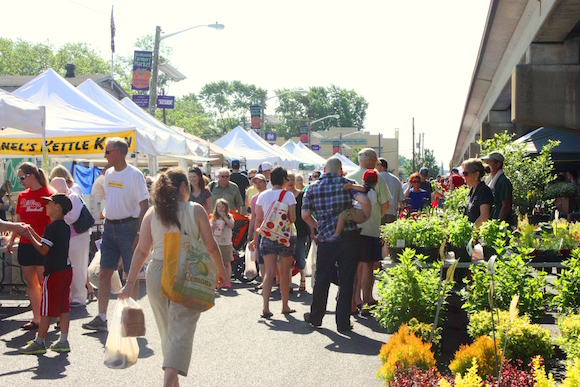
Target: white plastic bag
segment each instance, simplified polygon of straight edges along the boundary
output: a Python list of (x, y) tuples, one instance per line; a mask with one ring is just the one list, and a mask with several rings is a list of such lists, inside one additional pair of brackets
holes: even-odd
[(317, 245), (315, 241), (312, 241), (307, 258), (306, 263), (305, 272), (305, 276), (313, 276), (315, 265), (317, 250)]
[[(94, 288), (98, 288), (99, 284), (99, 280), (100, 266), (101, 255), (100, 251), (97, 251), (94, 257), (89, 266), (88, 271), (89, 281)], [(114, 270), (111, 280), (111, 294), (118, 294), (122, 287), (122, 285), (118, 270)]]
[(253, 280), (256, 276), (257, 278), (256, 257), (256, 251), (251, 251), (249, 244), (246, 246), (245, 255), (245, 277), (249, 280)]
[(137, 305), (135, 301), (131, 299), (118, 300), (110, 324), (105, 347), (104, 363), (108, 368), (119, 369), (129, 368), (137, 362), (139, 351), (139, 346), (135, 337), (123, 337), (123, 333), (122, 314), (123, 308)]

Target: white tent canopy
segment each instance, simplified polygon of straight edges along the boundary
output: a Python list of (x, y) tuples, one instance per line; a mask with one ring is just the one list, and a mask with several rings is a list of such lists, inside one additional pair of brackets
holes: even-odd
[(324, 167), (326, 160), (306, 147), (301, 143), (297, 144), (292, 141), (293, 140), (289, 140), (281, 147), (290, 153), (295, 157), (299, 159), (301, 163), (310, 164), (314, 165), (315, 168), (320, 169)]
[(355, 171), (359, 169), (359, 166), (346, 157), (339, 153), (335, 153), (332, 157), (335, 157), (341, 160), (342, 164), (342, 170), (348, 173)]
[(182, 139), (183, 143), (187, 150), (187, 153), (195, 155), (202, 156), (207, 150), (208, 148), (199, 143), (186, 138), (181, 132), (162, 123), (138, 106), (129, 98), (125, 97), (119, 102), (132, 113), (155, 128), (156, 132), (170, 134), (175, 137), (176, 136)]
[(36, 103), (27, 100), (1, 90), (0, 91), (0, 129), (9, 128), (13, 128), (41, 135), (45, 134), (45, 107)]
[(276, 145), (272, 145), (264, 139), (259, 136), (256, 132), (252, 130), (248, 130), (247, 133), (255, 142), (261, 144), (266, 147), (270, 149), (281, 157), (282, 161), (280, 165), (289, 170), (298, 170), (299, 166), (300, 160), (296, 158), (291, 154), (285, 150)]
[(242, 127), (238, 126), (219, 139), (214, 142), (214, 144), (232, 152), (245, 155), (247, 169), (258, 168), (262, 162), (267, 161), (274, 165), (282, 165), (283, 160), (281, 156), (275, 152), (269, 144), (265, 145), (262, 143), (256, 142)]

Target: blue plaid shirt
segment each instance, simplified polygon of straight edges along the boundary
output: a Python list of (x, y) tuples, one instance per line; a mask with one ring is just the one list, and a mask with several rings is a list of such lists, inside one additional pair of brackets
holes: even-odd
[[(325, 242), (327, 238), (331, 237), (336, 229), (339, 214), (346, 209), (352, 207), (352, 201), (359, 192), (354, 190), (344, 190), (342, 185), (348, 182), (356, 185), (356, 182), (333, 173), (326, 173), (319, 180), (308, 186), (303, 199), (302, 211), (311, 211), (315, 216), (318, 222), (318, 229), (317, 242)], [(343, 231), (349, 231), (356, 230), (357, 226), (353, 221), (347, 221)]]

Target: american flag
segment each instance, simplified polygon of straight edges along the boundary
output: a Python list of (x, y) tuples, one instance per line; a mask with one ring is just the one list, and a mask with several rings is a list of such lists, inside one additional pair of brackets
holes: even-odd
[(116, 30), (113, 15), (113, 8), (112, 6), (111, 17), (111, 21), (110, 25), (111, 31), (111, 49), (114, 54), (115, 51), (115, 44), (114, 39)]

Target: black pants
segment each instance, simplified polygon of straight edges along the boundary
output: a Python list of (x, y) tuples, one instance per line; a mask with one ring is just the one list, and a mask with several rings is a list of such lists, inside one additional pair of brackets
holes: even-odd
[(339, 289), (336, 310), (336, 322), (338, 330), (345, 330), (349, 328), (350, 324), (350, 316), (353, 291), (353, 285), (358, 263), (358, 256), (359, 230), (343, 232), (339, 241), (331, 243), (322, 242), (318, 244), (317, 260), (310, 319), (313, 325), (321, 325), (326, 309), (330, 284), (336, 276), (338, 264), (338, 283)]

